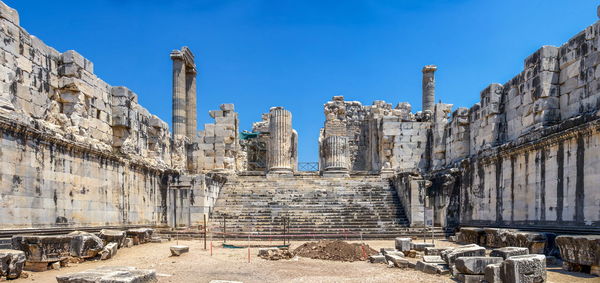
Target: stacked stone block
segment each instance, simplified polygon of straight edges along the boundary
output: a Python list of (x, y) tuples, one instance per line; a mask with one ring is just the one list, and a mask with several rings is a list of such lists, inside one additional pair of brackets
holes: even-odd
[(238, 115), (233, 104), (222, 104), (219, 110), (213, 110), (209, 111), (210, 116), (215, 120), (215, 123), (204, 125), (204, 130), (198, 132), (197, 136), (194, 141), (192, 153), (195, 166), (195, 172), (223, 171), (237, 171), (236, 161), (239, 150), (238, 133)]

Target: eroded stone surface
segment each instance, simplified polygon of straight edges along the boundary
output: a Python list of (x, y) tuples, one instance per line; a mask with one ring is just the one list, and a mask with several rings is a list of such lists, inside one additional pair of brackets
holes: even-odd
[(501, 267), (503, 276), (502, 277), (505, 283), (523, 283), (546, 282), (547, 275), (546, 272), (546, 261), (544, 255), (534, 254), (527, 255), (515, 256), (510, 257), (503, 262)]
[(485, 274), (485, 269), (487, 265), (501, 263), (504, 259), (500, 257), (494, 257), (476, 256), (474, 257), (460, 257), (455, 260), (455, 264), (457, 269), (460, 273), (477, 275), (481, 275)]
[(113, 283), (117, 282), (122, 283), (136, 283), (157, 282), (156, 272), (153, 270), (138, 269), (134, 267), (112, 266), (104, 266), (106, 267), (101, 267), (71, 274), (57, 276), (56, 278), (58, 283), (86, 283), (90, 282), (99, 283)]
[(13, 279), (18, 278), (23, 270), (26, 258), (24, 252), (19, 250), (4, 249), (0, 249), (0, 277), (5, 277), (9, 279)]
[(561, 235), (556, 238), (556, 243), (560, 250), (561, 258), (565, 261), (582, 265), (595, 266), (600, 266), (600, 236), (596, 235), (582, 236), (573, 236)]
[(171, 246), (170, 249), (172, 255), (175, 256), (180, 256), (181, 254), (189, 252), (189, 247), (187, 246), (180, 245), (178, 246)]
[(119, 247), (123, 246), (125, 245), (126, 237), (126, 231), (118, 230), (106, 229), (102, 229), (99, 234), (99, 237), (103, 240), (105, 245), (106, 244), (112, 242), (118, 243)]
[(75, 231), (68, 234), (72, 237), (70, 244), (71, 256), (75, 257), (86, 258), (94, 257), (103, 249), (104, 245), (103, 241), (97, 236), (93, 234), (86, 232), (79, 231)]
[(505, 247), (501, 248), (498, 248), (493, 250), (490, 254), (491, 257), (501, 257), (504, 259), (506, 259), (512, 256), (523, 255), (529, 254), (529, 252), (528, 248), (520, 247)]
[(470, 245), (467, 245), (455, 248), (455, 249), (442, 252), (441, 256), (448, 265), (454, 265), (457, 258), (464, 257), (485, 256), (485, 248), (479, 246), (474, 244)]
[(28, 262), (54, 262), (63, 260), (71, 255), (71, 241), (73, 240), (73, 236), (67, 235), (45, 236), (37, 235), (16, 235), (12, 237), (12, 247), (15, 249), (24, 251)]

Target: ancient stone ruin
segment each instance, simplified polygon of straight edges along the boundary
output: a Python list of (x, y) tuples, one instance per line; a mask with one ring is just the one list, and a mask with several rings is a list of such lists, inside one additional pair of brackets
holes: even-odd
[[(544, 46), (525, 59), (523, 71), (504, 84), (493, 83), (480, 92), (480, 102), (468, 108), (435, 102), (435, 65), (422, 68), (422, 110), (416, 112), (408, 102), (390, 103), (375, 100), (370, 106), (337, 95), (324, 104), (324, 123), (320, 133), (318, 165), (312, 172), (300, 169), (298, 162), (298, 133), (292, 128), (299, 115), (279, 106), (265, 105), (265, 114), (247, 131), (242, 131), (234, 105), (226, 103), (208, 113), (215, 122), (197, 127), (196, 67), (194, 54), (187, 46), (169, 53), (173, 64), (172, 127), (138, 103), (138, 94), (124, 86), (111, 86), (94, 74), (94, 64), (75, 51), (58, 52), (20, 26), (18, 12), (0, 1), (0, 246), (0, 257), (11, 263), (1, 267), (0, 276), (17, 278), (26, 260), (32, 268), (47, 269), (51, 263), (71, 258), (112, 257), (118, 248), (151, 241), (153, 229), (203, 226), (205, 218), (216, 227), (211, 232), (242, 238), (252, 235), (279, 237), (283, 226), (287, 237), (302, 239), (317, 235), (323, 238), (388, 239), (421, 235), (424, 228), (435, 237), (447, 236), (469, 245), (456, 250), (437, 250), (429, 246), (398, 240), (398, 251), (422, 251), (438, 257), (425, 259), (416, 269), (442, 274), (451, 272), (464, 280), (492, 280), (495, 276), (530, 282), (545, 280), (545, 260), (537, 256), (541, 254), (563, 258), (565, 269), (600, 274), (600, 150), (600, 21), (591, 25), (561, 46)], [(373, 254), (372, 261), (388, 261), (399, 267), (407, 265), (397, 253)], [(84, 272), (101, 278), (129, 268), (118, 267)], [(134, 275), (154, 277), (154, 271), (129, 270)], [(496, 249), (491, 257), (483, 257), (482, 246)], [(539, 280), (515, 279), (526, 273)], [(70, 283), (68, 276), (58, 281)]]

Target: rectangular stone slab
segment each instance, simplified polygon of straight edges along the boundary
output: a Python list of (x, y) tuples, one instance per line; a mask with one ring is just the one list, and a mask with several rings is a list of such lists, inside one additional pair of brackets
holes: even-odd
[(12, 237), (12, 247), (15, 249), (24, 251), (28, 262), (54, 262), (63, 260), (71, 255), (71, 241), (74, 237), (67, 235), (46, 236), (36, 235), (16, 235)]
[(138, 283), (157, 282), (156, 272), (153, 270), (138, 269), (134, 267), (114, 266), (105, 266), (71, 274), (63, 275), (56, 277), (58, 283), (112, 283), (116, 282), (123, 283)]
[(572, 236), (561, 235), (556, 238), (555, 242), (560, 251), (561, 258), (565, 261), (581, 265), (596, 266), (600, 266), (600, 235)]

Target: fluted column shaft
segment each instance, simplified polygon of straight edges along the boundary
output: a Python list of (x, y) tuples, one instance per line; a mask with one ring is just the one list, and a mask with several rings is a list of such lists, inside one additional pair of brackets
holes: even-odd
[(186, 70), (185, 63), (182, 57), (172, 55), (171, 56), (173, 63), (173, 90), (172, 88), (173, 98), (172, 104), (173, 110), (172, 116), (173, 136), (186, 136)]
[(325, 171), (347, 171), (349, 166), (348, 149), (348, 138), (344, 136), (331, 136), (324, 139), (323, 142), (324, 164), (323, 169)]
[(423, 75), (422, 80), (422, 111), (428, 110), (432, 112), (434, 111), (435, 103), (435, 78), (434, 73), (438, 68), (434, 65), (426, 65), (422, 71)]
[(269, 130), (270, 134), (269, 145), (267, 152), (268, 170), (270, 172), (281, 172), (283, 173), (292, 172), (292, 151), (291, 153), (292, 145), (292, 116), (290, 112), (280, 107), (275, 107), (270, 110)]
[(196, 136), (197, 126), (196, 100), (197, 95), (196, 92), (196, 72), (193, 70), (188, 70), (186, 73), (186, 96), (187, 100), (186, 105), (186, 132), (187, 136), (191, 141)]

